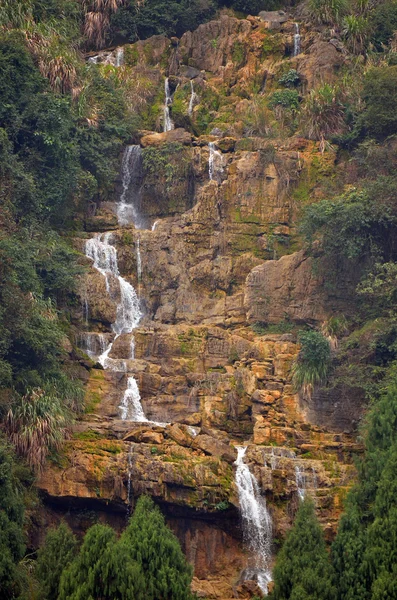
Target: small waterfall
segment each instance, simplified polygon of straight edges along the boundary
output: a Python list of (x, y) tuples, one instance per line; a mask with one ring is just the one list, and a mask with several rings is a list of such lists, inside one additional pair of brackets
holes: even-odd
[(193, 80), (190, 80), (191, 90), (191, 95), (188, 110), (188, 115), (192, 117), (194, 105), (196, 104), (198, 99), (197, 95), (194, 90), (194, 87)]
[(261, 496), (258, 484), (255, 478), (251, 473), (248, 466), (243, 462), (247, 447), (237, 447), (238, 456), (235, 463), (237, 467), (235, 480), (238, 493), (243, 525), (244, 536), (247, 544), (253, 554), (254, 566), (248, 570), (250, 578), (256, 577), (259, 586), (264, 593), (267, 594), (268, 584), (271, 580), (270, 562), (271, 558), (272, 523), (271, 517), (267, 509), (265, 498)]
[(295, 468), (295, 476), (297, 488), (298, 496), (301, 501), (305, 499), (306, 490), (307, 486), (307, 481), (305, 471), (298, 464)]
[(130, 145), (125, 148), (122, 159), (121, 167), (122, 189), (119, 201), (117, 205), (117, 214), (119, 225), (127, 225), (133, 222), (136, 228), (143, 228), (144, 223), (139, 211), (141, 200), (143, 176), (143, 164), (142, 151), (140, 145)]
[(170, 131), (174, 129), (174, 125), (171, 119), (170, 112), (170, 106), (172, 106), (172, 97), (169, 84), (169, 80), (167, 77), (165, 80), (165, 95), (164, 114), (164, 118), (163, 131), (166, 132)]
[(153, 224), (151, 228), (152, 233), (153, 232), (155, 231), (157, 226), (159, 222), (159, 220), (156, 220)]
[(127, 461), (128, 469), (127, 490), (127, 519), (129, 518), (131, 511), (131, 493), (132, 463), (132, 456), (133, 448), (132, 444), (131, 444), (129, 449)]
[(116, 49), (115, 56), (115, 67), (119, 67), (123, 65), (124, 63), (124, 48), (122, 47), (120, 47)]
[(122, 421), (123, 420), (138, 422), (148, 422), (143, 410), (139, 389), (134, 376), (128, 377), (127, 388), (124, 393), (121, 403), (119, 407)]
[(299, 24), (295, 23), (294, 45), (293, 56), (297, 56), (300, 52), (301, 48), (301, 37), (300, 33)]
[(140, 283), (142, 279), (142, 262), (140, 248), (140, 241), (139, 237), (138, 237), (136, 245), (136, 255), (137, 269), (137, 273), (138, 283)]
[(313, 466), (310, 468), (310, 472), (306, 471), (304, 466), (298, 465), (295, 468), (295, 477), (297, 489), (298, 496), (301, 501), (305, 499), (307, 491), (311, 490), (313, 494), (317, 487), (317, 475), (315, 470)]
[(215, 143), (210, 141), (209, 146), (209, 179), (217, 181), (220, 184), (222, 180), (223, 168), (223, 157), (221, 153), (215, 148)]
[(87, 332), (80, 335), (79, 345), (86, 353), (91, 359), (98, 359), (106, 350), (108, 346), (108, 342), (105, 335), (101, 333)]
[(89, 323), (89, 307), (87, 298), (85, 297), (82, 302), (82, 317), (85, 324), (86, 325), (90, 324)]
[(120, 299), (116, 311), (116, 320), (112, 325), (112, 330), (116, 335), (114, 339), (97, 359), (105, 367), (111, 368), (108, 357), (114, 342), (122, 333), (131, 333), (133, 329), (137, 327), (142, 316), (138, 297), (132, 285), (120, 276), (118, 269), (117, 254), (116, 248), (110, 244), (111, 236), (111, 231), (103, 234), (95, 234), (95, 236), (86, 242), (86, 255), (93, 260), (93, 266), (105, 277), (107, 293), (110, 293), (110, 283), (111, 279), (117, 280), (119, 285)]

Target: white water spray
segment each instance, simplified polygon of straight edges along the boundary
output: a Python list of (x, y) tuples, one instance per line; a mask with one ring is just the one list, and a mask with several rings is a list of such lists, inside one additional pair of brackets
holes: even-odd
[(192, 117), (194, 105), (197, 104), (198, 99), (197, 95), (194, 90), (194, 87), (193, 80), (190, 80), (191, 90), (191, 95), (188, 110), (188, 115)]
[(127, 388), (124, 393), (120, 406), (119, 405), (121, 417), (124, 420), (138, 422), (147, 422), (148, 420), (145, 415), (142, 407), (140, 394), (136, 379), (132, 376), (128, 377)]
[(119, 67), (123, 65), (124, 63), (124, 48), (122, 47), (120, 47), (116, 49), (115, 54), (115, 67)]
[(155, 231), (157, 226), (159, 222), (159, 220), (156, 220), (153, 224), (151, 228), (152, 233), (153, 232)]
[(137, 269), (137, 273), (138, 283), (140, 283), (142, 279), (142, 262), (140, 248), (140, 240), (138, 237), (136, 245), (136, 255)]
[(170, 89), (169, 80), (167, 77), (165, 80), (165, 95), (164, 114), (164, 118), (163, 131), (166, 132), (170, 131), (174, 129), (174, 125), (171, 118), (170, 113), (170, 106), (172, 106), (172, 97)]
[(223, 157), (221, 153), (215, 148), (215, 143), (210, 141), (209, 146), (209, 179), (217, 181), (219, 184), (222, 180), (223, 168)]
[(294, 46), (293, 55), (294, 57), (298, 55), (300, 53), (301, 49), (301, 37), (300, 33), (299, 24), (295, 22)]
[(271, 517), (267, 509), (265, 498), (261, 496), (258, 484), (255, 478), (251, 473), (248, 466), (243, 462), (247, 447), (237, 447), (237, 451), (238, 455), (235, 463), (237, 467), (235, 480), (238, 493), (243, 526), (243, 531), (245, 540), (249, 548), (253, 554), (253, 566), (249, 570), (249, 577), (256, 577), (259, 586), (264, 593), (267, 594), (268, 588), (268, 584), (271, 580), (271, 572), (270, 568), (271, 554), (272, 526)]
[(117, 204), (117, 215), (119, 224), (123, 226), (132, 223), (139, 229), (144, 227), (143, 220), (139, 212), (141, 200), (143, 175), (143, 160), (141, 147), (138, 145), (130, 145), (125, 148), (122, 159), (121, 167), (122, 189), (119, 201)]

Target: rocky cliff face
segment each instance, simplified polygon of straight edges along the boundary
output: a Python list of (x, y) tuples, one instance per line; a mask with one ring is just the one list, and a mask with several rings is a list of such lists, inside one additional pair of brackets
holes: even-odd
[[(245, 459), (267, 501), (273, 522), (273, 550), (290, 525), (303, 488), (314, 496), (321, 521), (331, 537), (341, 509), (341, 500), (354, 475), (351, 458), (359, 449), (350, 433), (363, 405), (361, 395), (339, 390), (303, 398), (293, 391), (289, 370), (298, 350), (293, 326), (320, 323), (347, 298), (331, 298), (313, 268), (313, 259), (300, 250), (295, 225), (298, 208), (295, 191), (307, 183), (309, 173), (320, 166), (323, 174), (335, 167), (332, 151), (322, 156), (317, 144), (293, 137), (282, 141), (251, 134), (245, 121), (255, 108), (254, 92), (271, 84), (287, 68), (297, 68), (308, 89), (315, 83), (319, 67), (330, 82), (345, 58), (332, 43), (309, 33), (301, 37), (304, 52), (293, 58), (294, 23), (288, 19), (269, 30), (269, 22), (254, 18), (240, 20), (225, 16), (184, 35), (178, 43), (159, 36), (124, 49), (124, 56), (132, 79), (140, 75), (161, 83), (168, 74), (174, 95), (176, 125), (186, 125), (164, 133), (143, 131), (135, 142), (141, 146), (142, 160), (139, 194), (132, 199), (145, 224), (139, 229), (132, 222), (119, 226), (116, 213), (125, 184), (122, 172), (112, 202), (103, 203), (85, 222), (85, 230), (75, 241), (82, 251), (86, 240), (99, 232), (112, 231), (111, 244), (117, 251), (119, 274), (137, 290), (143, 315), (136, 330), (118, 335), (108, 355), (111, 367), (104, 369), (96, 361), (114, 335), (110, 325), (116, 321), (121, 290), (87, 260), (88, 270), (81, 283), (81, 304), (88, 308), (83, 319), (76, 311), (76, 343), (91, 353), (92, 362), (82, 355), (81, 364), (87, 379), (87, 408), (57, 464), (50, 462), (39, 483), (48, 507), (44, 519), (56, 518), (64, 511), (76, 530), (83, 526), (81, 514), (87, 510), (122, 527), (136, 496), (147, 492), (159, 502), (195, 569), (194, 587), (202, 598), (250, 597), (258, 589), (242, 583), (249, 553), (244, 545), (235, 479), (236, 444), (248, 446)], [(132, 375), (138, 386), (146, 422), (123, 419), (120, 406)], [(205, 118), (214, 124), (213, 136), (199, 135), (199, 123)]]

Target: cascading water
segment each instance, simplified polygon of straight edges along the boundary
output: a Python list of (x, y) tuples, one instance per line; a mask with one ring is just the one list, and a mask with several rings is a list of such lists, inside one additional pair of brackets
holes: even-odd
[(137, 274), (138, 282), (139, 283), (140, 283), (142, 279), (142, 262), (140, 248), (140, 240), (139, 238), (137, 239), (136, 250)]
[(124, 63), (124, 48), (122, 47), (120, 47), (116, 49), (115, 54), (115, 66), (118, 67), (122, 66)]
[(112, 325), (112, 329), (115, 334), (114, 340), (108, 344), (107, 348), (103, 352), (98, 358), (103, 367), (112, 369), (112, 365), (117, 369), (117, 365), (110, 363), (109, 354), (114, 342), (121, 334), (130, 333), (136, 328), (142, 316), (138, 297), (132, 285), (120, 276), (118, 269), (117, 254), (116, 248), (110, 244), (112, 233), (107, 231), (107, 233), (97, 234), (86, 242), (86, 255), (93, 260), (93, 267), (97, 269), (105, 278), (107, 292), (110, 294), (112, 282), (118, 282), (120, 300), (117, 305), (116, 314), (116, 320)]
[(301, 42), (301, 37), (300, 33), (299, 24), (295, 23), (294, 45), (293, 56), (297, 56), (300, 52)]
[(147, 422), (148, 420), (145, 415), (142, 407), (140, 394), (137, 382), (133, 376), (128, 377), (127, 388), (124, 393), (120, 406), (121, 419), (136, 422)]
[(209, 179), (217, 181), (220, 184), (222, 180), (223, 168), (223, 159), (222, 155), (216, 148), (214, 142), (209, 142)]
[(191, 95), (189, 104), (188, 111), (189, 116), (192, 116), (193, 112), (194, 105), (196, 104), (198, 99), (197, 95), (194, 90), (194, 87), (193, 80), (190, 80), (191, 90)]
[(117, 215), (119, 224), (123, 226), (132, 223), (139, 229), (144, 227), (144, 220), (139, 212), (141, 200), (143, 176), (143, 160), (141, 147), (138, 145), (130, 145), (125, 148), (122, 159), (121, 167), (122, 189), (119, 201), (117, 205)]
[(164, 118), (163, 131), (166, 132), (170, 131), (174, 129), (174, 125), (171, 119), (170, 112), (170, 106), (172, 106), (172, 97), (168, 77), (165, 80), (165, 95), (164, 114)]
[(271, 517), (267, 509), (265, 498), (261, 496), (258, 484), (255, 478), (251, 473), (248, 466), (243, 462), (247, 447), (237, 447), (236, 473), (235, 480), (238, 493), (243, 526), (243, 531), (245, 540), (249, 548), (253, 554), (253, 565), (247, 571), (247, 578), (256, 578), (263, 593), (267, 594), (268, 588), (268, 584), (271, 580), (271, 572), (270, 568), (271, 554), (272, 526)]
[(302, 502), (305, 498), (306, 491), (307, 485), (307, 481), (305, 471), (298, 464), (295, 468), (295, 476), (297, 488), (298, 497)]

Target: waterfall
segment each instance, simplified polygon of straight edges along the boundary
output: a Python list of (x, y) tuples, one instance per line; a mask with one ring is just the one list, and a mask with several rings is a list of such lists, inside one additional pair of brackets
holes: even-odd
[(155, 232), (153, 231), (155, 231), (157, 226), (159, 222), (159, 220), (156, 220), (153, 224), (151, 228), (151, 231)]
[(194, 90), (193, 80), (190, 80), (191, 90), (191, 95), (189, 104), (188, 111), (189, 116), (192, 116), (195, 103), (197, 103), (197, 99), (198, 99), (197, 95)]
[(117, 252), (116, 248), (110, 244), (112, 232), (108, 232), (103, 234), (97, 234), (86, 242), (86, 256), (93, 260), (93, 265), (105, 278), (107, 292), (110, 293), (110, 282), (112, 278), (118, 281), (120, 295), (120, 299), (116, 309), (116, 320), (112, 325), (112, 330), (116, 334), (114, 339), (97, 359), (104, 367), (111, 368), (108, 357), (114, 342), (122, 333), (131, 333), (133, 329), (137, 327), (142, 316), (138, 297), (132, 285), (120, 276), (118, 269)]
[(137, 239), (136, 250), (137, 272), (138, 283), (140, 283), (142, 278), (142, 262), (140, 248), (140, 240), (139, 238)]
[(294, 45), (293, 56), (297, 56), (300, 52), (301, 39), (299, 25), (298, 23), (295, 23)]
[(223, 168), (223, 158), (221, 153), (215, 148), (215, 143), (210, 141), (209, 146), (209, 179), (217, 181), (220, 184), (222, 180)]
[(124, 63), (124, 48), (122, 47), (120, 47), (116, 49), (115, 56), (115, 67), (119, 67), (123, 65)]
[(89, 310), (88, 301), (86, 297), (85, 297), (82, 302), (82, 317), (85, 324), (86, 325), (88, 325), (89, 321)]
[(122, 159), (121, 168), (122, 190), (119, 201), (117, 205), (117, 214), (119, 225), (127, 225), (133, 222), (136, 228), (143, 228), (144, 224), (143, 220), (139, 212), (141, 198), (143, 175), (143, 164), (142, 151), (140, 145), (130, 145), (125, 148)]
[(131, 444), (129, 449), (127, 462), (128, 466), (127, 492), (127, 518), (128, 520), (131, 512), (131, 493), (132, 463), (132, 454), (133, 448), (132, 444)]
[(238, 493), (243, 526), (244, 537), (249, 548), (253, 554), (254, 564), (253, 568), (249, 571), (250, 577), (255, 576), (259, 586), (266, 595), (267, 593), (268, 584), (271, 580), (270, 562), (271, 556), (272, 521), (266, 506), (265, 498), (261, 496), (258, 484), (255, 478), (251, 473), (248, 466), (243, 462), (247, 447), (237, 447), (236, 473), (235, 480)]
[(174, 125), (171, 119), (170, 112), (170, 106), (172, 106), (172, 97), (169, 84), (169, 80), (167, 77), (165, 80), (165, 93), (164, 116), (164, 120), (163, 131), (166, 132), (170, 131), (174, 129)]
[(121, 403), (119, 407), (122, 420), (138, 422), (148, 422), (143, 410), (139, 389), (134, 376), (128, 377), (127, 388), (124, 393)]
[(297, 488), (298, 496), (301, 501), (303, 501), (305, 497), (307, 485), (307, 481), (305, 471), (298, 464), (295, 468), (295, 476)]

